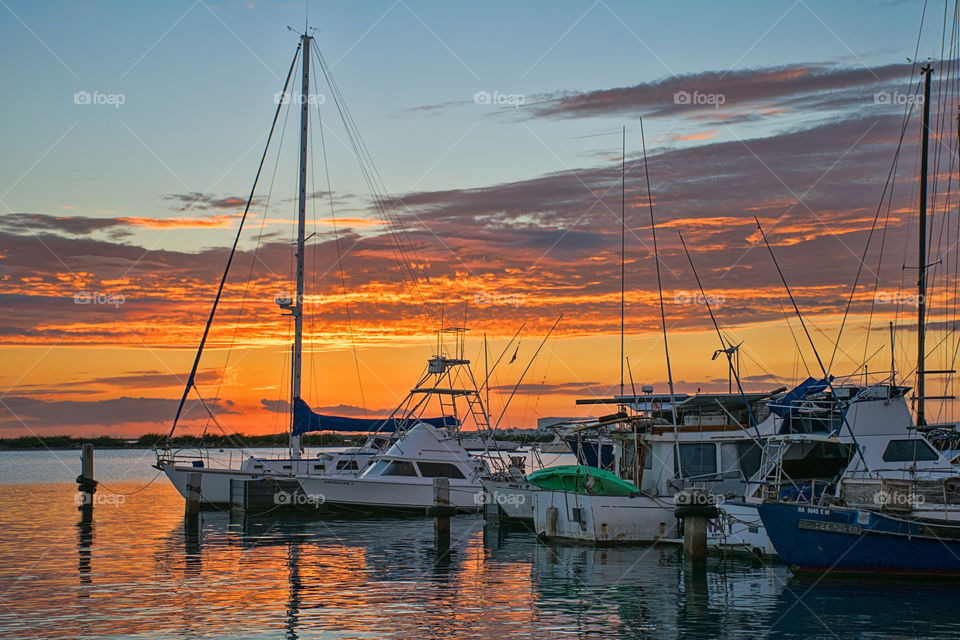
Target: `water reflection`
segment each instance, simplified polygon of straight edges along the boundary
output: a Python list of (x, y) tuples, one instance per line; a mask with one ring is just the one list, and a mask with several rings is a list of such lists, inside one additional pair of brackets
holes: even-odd
[(166, 486), (151, 487), (116, 506), (97, 506), (92, 524), (78, 526), (72, 486), (64, 485), (0, 486), (0, 636), (7, 638), (117, 637), (356, 638), (389, 637), (408, 638), (643, 638), (680, 637), (785, 638), (850, 636), (954, 638), (960, 636), (960, 615), (955, 606), (959, 592), (951, 583), (793, 580), (783, 567), (755, 567), (745, 562), (712, 560), (702, 572), (686, 572), (677, 549), (595, 548), (543, 545), (528, 530), (487, 525), (471, 515), (452, 518), (449, 553), (437, 549), (432, 521), (421, 519), (358, 517), (322, 521), (301, 517), (245, 517), (227, 512), (205, 512), (193, 523), (184, 523), (181, 498)]
[[(91, 574), (91, 562), (92, 556), (91, 549), (94, 540), (93, 535), (93, 526), (92, 522), (82, 519), (77, 525), (78, 545), (77, 543), (78, 557), (78, 567), (79, 581), (81, 585), (92, 584)], [(79, 590), (78, 597), (84, 598), (89, 597), (89, 592), (86, 590)]]

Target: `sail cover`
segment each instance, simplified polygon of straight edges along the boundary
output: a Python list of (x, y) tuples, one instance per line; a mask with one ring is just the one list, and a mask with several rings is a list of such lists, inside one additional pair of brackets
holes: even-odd
[(311, 410), (308, 404), (298, 397), (294, 400), (293, 423), (293, 435), (299, 435), (309, 432), (324, 431), (392, 433), (398, 430), (402, 430), (422, 422), (437, 428), (452, 427), (457, 427), (457, 420), (450, 416), (434, 418), (406, 419), (388, 419), (384, 418), (366, 419), (318, 414)]
[(814, 378), (810, 377), (803, 382), (774, 403), (770, 405), (771, 410), (781, 417), (786, 418), (790, 413), (794, 403), (799, 403), (809, 395), (821, 392), (828, 387), (835, 377), (830, 376), (827, 378), (818, 380)]

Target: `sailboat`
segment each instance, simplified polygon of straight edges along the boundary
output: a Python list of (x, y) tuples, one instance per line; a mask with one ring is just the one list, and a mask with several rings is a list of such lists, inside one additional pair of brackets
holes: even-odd
[[(867, 571), (887, 573), (939, 573), (960, 574), (960, 479), (955, 468), (918, 432), (912, 438), (891, 441), (881, 455), (873, 448), (873, 460), (861, 454), (862, 467), (822, 492), (811, 491), (793, 495), (775, 484), (770, 489), (771, 498), (759, 505), (759, 512), (768, 534), (781, 559), (796, 571), (826, 572)], [(916, 428), (926, 428), (924, 376), (934, 372), (925, 367), (925, 313), (927, 257), (926, 244), (927, 176), (932, 65), (922, 66), (924, 90), (920, 172), (919, 237), (917, 402)], [(869, 444), (858, 443), (859, 452), (870, 451)]]
[[(307, 172), (309, 116), (310, 66), (312, 37), (306, 32), (300, 35), (297, 55), (291, 64), (283, 90), (285, 96), (299, 56), (302, 72), (300, 110), (299, 173), (296, 220), (297, 228), (296, 255), (296, 298), (278, 296), (274, 302), (294, 320), (291, 375), (289, 449), (286, 457), (272, 458), (247, 456), (238, 467), (217, 464), (207, 451), (178, 450), (166, 445), (157, 447), (155, 468), (164, 472), (177, 490), (187, 499), (188, 494), (198, 495), (201, 508), (231, 504), (232, 490), (238, 483), (266, 478), (286, 479), (296, 487), (295, 476), (351, 476), (360, 473), (374, 456), (390, 446), (394, 434), (413, 426), (391, 416), (386, 419), (365, 419), (315, 414), (301, 396), (301, 382), (303, 343), (305, 250), (306, 236)], [(361, 446), (334, 452), (320, 452), (314, 457), (305, 457), (301, 441), (303, 434), (314, 431), (366, 432), (374, 434)], [(193, 389), (199, 363), (236, 249), (245, 220), (256, 190), (255, 180), (199, 347), (169, 434), (173, 436), (189, 394)], [(277, 109), (257, 175), (258, 180), (284, 100), (278, 100)], [(451, 419), (442, 417), (417, 420), (438, 427), (447, 427)]]

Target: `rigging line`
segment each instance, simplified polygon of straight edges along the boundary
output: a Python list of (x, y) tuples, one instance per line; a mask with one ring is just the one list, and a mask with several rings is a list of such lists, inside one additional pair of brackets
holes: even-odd
[[(254, 270), (259, 258), (259, 254), (265, 231), (265, 226), (282, 154), (286, 130), (293, 101), (289, 101), (288, 106), (284, 113), (284, 119), (280, 129), (280, 135), (277, 145), (276, 158), (266, 196), (256, 243), (251, 256), (250, 266), (245, 283), (230, 343), (227, 348), (227, 354), (224, 364), (224, 369), (219, 379), (217, 388), (214, 397), (214, 409), (219, 401), (222, 387), (229, 364), (233, 349), (236, 344), (239, 329), (248, 296)], [(294, 70), (295, 72), (300, 60), (296, 61)], [(208, 419), (204, 429), (210, 424)]]
[(479, 390), (487, 388), (491, 376), (495, 376), (499, 364), (502, 359), (525, 326), (527, 322), (523, 322), (508, 343), (505, 346), (485, 377), (484, 381)]
[(398, 214), (391, 214), (385, 187), (370, 153), (349, 110), (321, 52), (317, 49), (315, 53), (334, 97), (334, 101), (360, 166), (361, 172), (373, 198), (375, 208), (387, 224), (390, 237), (394, 243), (394, 251), (399, 255), (398, 260), (405, 275), (409, 275), (411, 287), (421, 300), (422, 308), (418, 308), (418, 314), (426, 313), (432, 323), (436, 326), (437, 322), (420, 286), (419, 278), (414, 271), (414, 264), (419, 264), (420, 271), (426, 276), (423, 265), (410, 259), (408, 253), (416, 253), (414, 245), (409, 239), (409, 234), (403, 225), (402, 220)]
[[(856, 276), (852, 285), (834, 347), (828, 366), (830, 370), (834, 363), (843, 332), (866, 261), (871, 242), (878, 223), (884, 200), (896, 163), (903, 141), (906, 129), (905, 123), (901, 128), (901, 133), (894, 159), (887, 176), (875, 214), (863, 251), (862, 256), (859, 260)], [(879, 280), (879, 270), (876, 275)]]
[[(311, 291), (315, 302), (319, 297), (321, 288), (319, 283), (321, 279), (317, 267), (318, 244), (317, 201), (316, 171), (310, 171), (310, 202), (313, 230), (310, 238), (311, 268), (310, 281)], [(317, 313), (311, 313), (306, 315), (310, 348), (309, 353), (310, 376), (315, 400), (319, 401), (320, 396), (319, 379), (316, 372), (316, 363), (317, 359), (315, 346), (318, 333)], [(310, 159), (309, 166), (316, 167), (314, 156), (316, 137), (311, 128), (310, 143)], [(317, 77), (316, 66), (311, 68), (313, 87), (317, 90), (320, 86)], [(322, 124), (319, 104), (316, 104), (317, 128), (321, 129), (322, 137)], [(325, 158), (325, 149), (321, 150)], [(329, 189), (329, 176), (327, 176), (328, 187)]]
[(224, 435), (228, 443), (242, 452), (246, 452), (248, 449), (245, 444), (240, 438), (240, 434), (232, 434), (228, 433), (221, 423), (217, 419), (214, 413), (207, 404), (197, 388), (194, 385), (193, 389), (196, 393), (199, 403), (207, 413), (210, 419), (214, 424)]
[(626, 260), (627, 210), (627, 128), (623, 126), (623, 132), (620, 141), (621, 145), (620, 158), (620, 395), (623, 395), (623, 324), (624, 300), (626, 284), (625, 269), (624, 265)]
[[(885, 216), (881, 236), (874, 281), (873, 294), (869, 312), (863, 358), (865, 359), (869, 349), (869, 343), (879, 288), (880, 273), (882, 268), (884, 251), (890, 224), (890, 218), (896, 183), (896, 177), (902, 150), (902, 144), (909, 119), (905, 118), (902, 124), (900, 141), (892, 163), (891, 172), (888, 177), (889, 181), (889, 191), (887, 195)], [(878, 205), (883, 207), (883, 197)]]
[[(194, 385), (196, 374), (205, 343), (219, 302), (222, 295), (231, 264), (242, 232), (243, 226), (253, 200), (256, 188), (269, 148), (282, 105), (282, 100), (277, 106), (263, 153), (258, 168), (238, 229), (233, 245), (226, 264), (210, 314), (205, 327), (197, 353), (169, 433), (168, 438), (173, 435), (190, 389)], [(301, 47), (299, 43), (282, 90), (285, 94)]]
[(781, 301), (777, 298), (777, 303), (781, 310), (797, 349), (797, 352), (803, 365), (808, 377), (812, 377), (810, 369), (807, 363), (801, 347), (792, 326), (790, 322), (789, 316)]
[[(755, 220), (759, 229), (765, 245), (775, 265), (781, 280), (785, 288), (806, 336), (809, 342), (823, 374), (823, 379), (833, 392), (832, 378), (828, 374), (825, 368), (801, 313), (789, 287), (758, 219), (755, 215)], [(846, 409), (841, 413), (843, 422), (847, 428), (850, 436), (856, 447), (864, 466), (867, 467), (867, 463), (864, 457), (852, 428), (846, 417)], [(835, 392), (834, 394), (834, 403), (837, 403)]]
[[(416, 275), (414, 274), (401, 244), (397, 239), (395, 226), (388, 213), (383, 209), (381, 201), (384, 197), (381, 193), (367, 164), (372, 162), (368, 152), (365, 156), (356, 141), (359, 136), (359, 132), (353, 130), (356, 126), (329, 71), (326, 67), (322, 54), (316, 50), (318, 64), (324, 72), (334, 98), (337, 108), (356, 157), (364, 180), (373, 198), (375, 208), (387, 224), (388, 235), (393, 242), (392, 248), (398, 263), (403, 271), (405, 280), (410, 277), (414, 280), (413, 287), (420, 296), (422, 306), (427, 307), (426, 302), (416, 283)], [(422, 314), (422, 309), (418, 309), (418, 313)]]
[(794, 308), (796, 314), (799, 320), (809, 342), (825, 379), (828, 377), (826, 368), (824, 366), (811, 335), (808, 330), (802, 315), (782, 272), (770, 245), (769, 244), (758, 218), (754, 216), (758, 228), (783, 284)]
[(756, 431), (757, 439), (760, 444), (764, 442), (749, 402), (746, 398), (741, 382), (739, 372), (733, 363), (734, 348), (731, 340), (728, 346), (728, 341), (724, 339), (708, 298), (686, 245), (682, 233), (678, 231), (678, 235), (682, 246), (692, 270), (708, 311), (711, 320), (721, 344), (722, 349), (727, 357), (728, 363), (728, 369), (733, 375), (737, 383), (739, 393), (744, 401), (750, 424)]
[(656, 236), (656, 230), (647, 158), (642, 118), (638, 119), (640, 124), (643, 156), (651, 226), (654, 256), (658, 286), (661, 323), (663, 334), (665, 354), (669, 388), (671, 399), (671, 409), (674, 429), (677, 427), (677, 417), (674, 387), (667, 335), (660, 265)]
[(504, 416), (509, 405), (524, 377), (536, 359), (540, 351), (563, 317), (564, 313), (560, 313), (550, 329), (545, 336), (537, 348), (526, 367), (519, 378), (513, 390), (505, 403), (502, 411), (496, 423), (493, 428), (493, 432), (498, 428), (500, 423)]

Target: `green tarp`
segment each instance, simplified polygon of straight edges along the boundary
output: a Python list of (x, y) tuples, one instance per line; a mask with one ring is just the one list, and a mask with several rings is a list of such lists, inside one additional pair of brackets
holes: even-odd
[(605, 470), (593, 467), (578, 465), (565, 465), (541, 469), (529, 475), (527, 480), (533, 485), (543, 489), (565, 491), (595, 495), (618, 496), (629, 496), (639, 492), (638, 488), (634, 485)]

